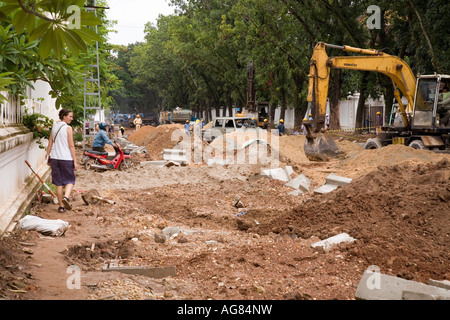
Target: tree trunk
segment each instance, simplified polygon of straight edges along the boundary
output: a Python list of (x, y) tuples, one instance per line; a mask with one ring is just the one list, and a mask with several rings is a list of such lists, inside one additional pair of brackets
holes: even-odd
[(354, 129), (356, 134), (361, 133), (361, 129), (363, 125), (363, 118), (365, 103), (365, 90), (367, 78), (367, 72), (363, 72), (362, 75), (360, 86), (360, 95), (358, 104), (357, 109), (355, 123), (355, 128), (358, 128), (358, 130)]
[(276, 108), (276, 104), (274, 103), (270, 103), (269, 106), (269, 127), (270, 129), (274, 128), (274, 121)]
[(229, 116), (233, 116), (233, 105), (231, 96), (229, 92), (227, 92), (227, 106), (228, 108)]
[(330, 129), (335, 130), (340, 130), (340, 112), (339, 108), (340, 104), (340, 90), (341, 86), (340, 75), (340, 69), (333, 69), (333, 81), (331, 82), (330, 95), (331, 95), (330, 100), (330, 112), (329, 117)]

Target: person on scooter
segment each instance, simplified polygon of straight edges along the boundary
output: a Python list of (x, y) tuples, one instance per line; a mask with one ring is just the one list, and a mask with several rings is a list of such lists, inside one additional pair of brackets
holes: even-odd
[(93, 146), (92, 145), (94, 151), (101, 152), (106, 152), (105, 148), (105, 144), (109, 144), (112, 146), (114, 146), (113, 142), (109, 139), (106, 132), (107, 124), (103, 122), (99, 124), (99, 131), (94, 139)]

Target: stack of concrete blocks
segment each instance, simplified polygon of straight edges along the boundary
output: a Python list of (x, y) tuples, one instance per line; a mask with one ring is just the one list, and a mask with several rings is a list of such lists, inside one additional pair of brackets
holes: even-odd
[(176, 149), (164, 149), (163, 152), (163, 160), (150, 161), (146, 161), (139, 163), (142, 165), (150, 165), (158, 167), (184, 166), (188, 165), (187, 164), (186, 150)]
[(341, 186), (345, 186), (351, 183), (352, 179), (338, 176), (332, 173), (326, 179), (326, 183), (322, 186), (314, 190), (315, 193), (319, 194), (323, 194), (328, 193), (336, 189)]
[(120, 137), (114, 139), (120, 146), (124, 151), (124, 152), (128, 152), (131, 154), (135, 153), (139, 154), (144, 153), (148, 153), (148, 149), (144, 146), (138, 146), (124, 138)]

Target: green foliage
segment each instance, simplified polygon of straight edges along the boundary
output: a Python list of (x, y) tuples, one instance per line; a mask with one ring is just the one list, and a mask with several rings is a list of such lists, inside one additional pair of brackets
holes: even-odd
[(100, 24), (100, 20), (91, 13), (83, 10), (85, 0), (79, 0), (30, 1), (20, 0), (1, 0), (5, 5), (1, 6), (0, 10), (3, 19), (9, 20), (19, 34), (26, 32), (30, 37), (30, 41), (41, 39), (39, 46), (39, 55), (44, 59), (48, 57), (52, 50), (54, 56), (59, 59), (64, 55), (65, 48), (68, 47), (76, 56), (81, 52), (87, 52), (87, 45), (101, 40), (97, 34), (88, 27)]
[(79, 132), (75, 132), (73, 136), (74, 136), (74, 141), (79, 142), (83, 141), (83, 134)]
[[(118, 80), (111, 71), (110, 47), (107, 43), (107, 30), (108, 24), (105, 13), (98, 9), (98, 18), (83, 9), (85, 1), (75, 0), (61, 0), (29, 1), (9, 0), (0, 2), (0, 37), (0, 86), (13, 94), (25, 96), (27, 86), (33, 88), (33, 82), (39, 80), (47, 81), (51, 85), (50, 96), (56, 99), (56, 108), (66, 107), (74, 111), (74, 125), (80, 125), (83, 120), (83, 94), (85, 66), (92, 64), (93, 59), (90, 47), (95, 41), (99, 41), (102, 105), (110, 105), (112, 100), (108, 95), (109, 90), (118, 86)], [(106, 1), (97, 1), (97, 6), (106, 6)], [(102, 22), (97, 28), (98, 34), (90, 28)]]
[(46, 116), (39, 113), (34, 113), (30, 114), (26, 113), (23, 117), (23, 123), (33, 134), (33, 138), (38, 140), (36, 142), (39, 144), (39, 148), (43, 149), (45, 148), (43, 144), (42, 139), (49, 139), (52, 129), (53, 124), (53, 120)]

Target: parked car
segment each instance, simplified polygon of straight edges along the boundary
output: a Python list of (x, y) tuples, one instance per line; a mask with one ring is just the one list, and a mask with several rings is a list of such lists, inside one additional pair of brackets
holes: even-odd
[(202, 129), (202, 135), (203, 139), (209, 142), (222, 135), (229, 132), (237, 131), (241, 130), (243, 131), (249, 129), (256, 129), (257, 127), (256, 123), (249, 117), (216, 117), (213, 121), (211, 126), (207, 129)]

